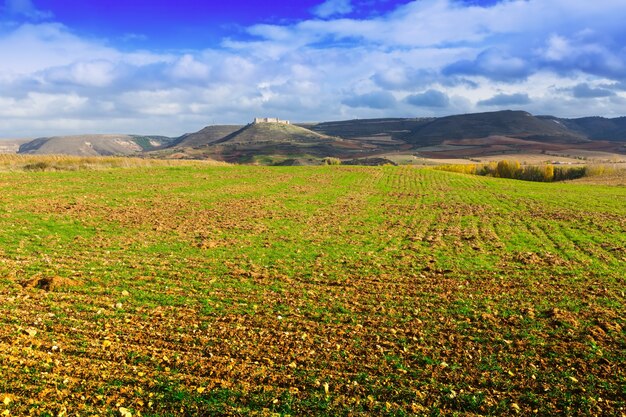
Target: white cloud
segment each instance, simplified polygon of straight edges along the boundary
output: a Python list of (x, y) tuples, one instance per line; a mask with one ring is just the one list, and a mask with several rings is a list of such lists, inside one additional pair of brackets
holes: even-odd
[(186, 105), (191, 95), (187, 91), (180, 89), (165, 89), (163, 90), (156, 90), (152, 91), (148, 90), (123, 93), (119, 98), (118, 103), (120, 108), (123, 112), (127, 112), (146, 115), (158, 115), (162, 116), (175, 115), (186, 110)]
[(620, 17), (626, 15), (626, 5), (620, 0), (605, 0), (602, 8), (590, 3), (561, 0), (507, 0), (490, 7), (465, 6), (454, 0), (419, 0), (404, 4), (391, 13), (366, 19), (340, 18), (350, 10), (351, 2), (324, 2), (328, 10), (311, 19), (294, 23), (254, 25), (246, 29), (246, 37), (226, 39), (218, 46), (200, 51), (173, 51), (166, 54), (143, 51), (126, 51), (106, 41), (80, 37), (69, 28), (54, 22), (6, 26), (0, 33), (0, 108), (4, 133), (13, 130), (15, 135), (46, 134), (80, 133), (80, 128), (96, 132), (157, 133), (176, 135), (196, 130), (210, 123), (243, 123), (255, 116), (270, 114), (283, 118), (306, 121), (389, 116), (428, 116), (484, 110), (479, 104), (516, 105), (534, 113), (568, 116), (626, 114), (626, 99), (618, 87), (626, 82), (626, 32)]
[(209, 76), (210, 66), (198, 61), (190, 54), (186, 54), (176, 61), (171, 71), (172, 75), (176, 78), (181, 79), (205, 79)]
[(317, 16), (323, 18), (327, 18), (332, 16), (343, 15), (350, 13), (353, 9), (353, 7), (350, 0), (327, 0), (311, 10)]
[(3, 98), (0, 102), (0, 116), (9, 118), (28, 119), (34, 119), (48, 116), (52, 113), (59, 114), (59, 113), (72, 114), (77, 113), (88, 102), (88, 98), (73, 94), (43, 94), (34, 92), (21, 99), (7, 98)]
[(569, 56), (572, 52), (572, 48), (568, 40), (562, 36), (557, 35), (553, 35), (548, 39), (546, 47), (543, 53), (546, 59), (553, 61), (558, 61), (563, 59)]
[(115, 79), (115, 66), (111, 61), (99, 60), (97, 61), (92, 61), (78, 62), (69, 66), (53, 68), (45, 72), (45, 81), (49, 83), (71, 84), (75, 85), (93, 87), (105, 87), (111, 84)]
[(51, 68), (72, 65), (78, 62), (93, 62), (97, 61), (124, 62), (135, 65), (146, 65), (158, 62), (169, 62), (173, 60), (173, 56), (146, 52), (122, 52), (114, 47), (107, 45), (104, 41), (86, 40), (76, 35), (67, 27), (58, 23), (46, 23), (38, 24), (26, 23), (5, 34), (0, 34), (0, 54), (3, 58), (0, 62), (0, 74), (29, 74)]

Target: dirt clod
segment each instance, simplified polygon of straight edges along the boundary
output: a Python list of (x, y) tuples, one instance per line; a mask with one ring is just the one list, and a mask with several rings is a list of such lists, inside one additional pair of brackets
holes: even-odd
[(29, 279), (23, 281), (19, 284), (25, 289), (31, 289), (35, 288), (40, 289), (47, 291), (53, 291), (61, 287), (74, 286), (76, 285), (76, 282), (68, 278), (57, 276), (46, 276), (44, 277), (33, 277)]

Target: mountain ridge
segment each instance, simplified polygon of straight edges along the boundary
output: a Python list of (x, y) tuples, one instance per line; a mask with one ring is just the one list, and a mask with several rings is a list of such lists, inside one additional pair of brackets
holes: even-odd
[(124, 155), (132, 155), (147, 151), (155, 150), (170, 143), (171, 139), (163, 136), (151, 136), (116, 134), (86, 134), (84, 135), (58, 136), (36, 138), (19, 146), (18, 154), (60, 154), (80, 156), (101, 156)]
[(593, 151), (596, 144), (603, 151), (626, 153), (626, 117), (613, 118), (591, 117), (568, 119), (546, 115), (538, 116), (520, 110), (504, 110), (494, 112), (472, 113), (441, 117), (360, 119), (329, 121), (317, 123), (252, 123), (245, 125), (210, 125), (198, 131), (171, 138), (156, 136), (118, 135), (86, 135), (67, 137), (38, 138), (21, 146), (18, 153), (64, 153), (84, 155), (100, 154), (141, 155), (160, 158), (172, 157), (194, 159), (210, 158), (232, 162), (250, 162), (260, 157), (299, 158), (321, 158), (328, 156), (349, 159), (378, 156), (389, 152), (423, 154), (433, 157), (459, 157), (464, 158), (480, 155), (522, 151), (543, 152), (574, 147)]

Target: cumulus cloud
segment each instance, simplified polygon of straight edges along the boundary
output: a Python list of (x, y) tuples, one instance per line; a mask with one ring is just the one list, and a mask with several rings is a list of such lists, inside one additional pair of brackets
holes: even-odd
[(518, 81), (526, 78), (532, 73), (534, 69), (531, 63), (527, 62), (521, 58), (512, 56), (501, 50), (495, 48), (481, 52), (474, 60), (461, 60), (448, 66), (443, 69), (444, 75), (466, 75), (481, 76), (500, 81)]
[(343, 15), (350, 13), (353, 9), (353, 7), (350, 0), (326, 0), (326, 1), (313, 8), (312, 11), (316, 16), (323, 18), (327, 18), (331, 16)]
[(411, 68), (399, 66), (390, 66), (376, 72), (371, 78), (376, 85), (382, 88), (390, 90), (403, 91), (415, 89), (436, 84), (440, 84), (449, 87), (463, 85), (470, 88), (478, 87), (475, 82), (463, 77), (451, 76), (446, 76), (436, 69), (430, 68)]
[(364, 1), (331, 0), (318, 4), (311, 19), (275, 24), (254, 24), (203, 50), (171, 50), (166, 53), (128, 49), (128, 44), (116, 45), (114, 41), (81, 36), (65, 25), (49, 20), (29, 0), (6, 1), (2, 19), (11, 18), (0, 30), (0, 113), (3, 117), (3, 129), (26, 134), (30, 126), (42, 134), (80, 133), (77, 129), (139, 133), (159, 133), (175, 135), (199, 129), (208, 123), (239, 123), (269, 113), (288, 119), (313, 121), (360, 117), (440, 115), (480, 110), (485, 106), (499, 107), (521, 105), (529, 112), (567, 116), (626, 114), (626, 58), (625, 1), (604, 0), (601, 8), (595, 3), (564, 0), (510, 0), (490, 3), (449, 0), (424, 0), (404, 2), (388, 13), (356, 18)]
[(356, 108), (361, 107), (375, 109), (393, 109), (396, 105), (396, 99), (391, 93), (384, 91), (376, 91), (372, 92), (353, 96), (344, 99), (342, 103), (350, 107)]
[(517, 105), (525, 105), (531, 103), (531, 101), (528, 94), (522, 93), (516, 93), (514, 94), (498, 94), (488, 99), (479, 101), (477, 104), (480, 106), (498, 106), (500, 107), (504, 106)]
[(93, 87), (105, 87), (111, 84), (115, 78), (115, 66), (112, 62), (104, 60), (79, 62), (71, 65), (52, 68), (42, 73), (44, 79), (47, 83)]
[(186, 54), (176, 61), (171, 70), (171, 73), (175, 78), (185, 80), (205, 80), (209, 74), (210, 68), (209, 66), (197, 60), (190, 54)]
[(448, 106), (450, 101), (448, 96), (446, 94), (436, 90), (428, 90), (422, 93), (410, 95), (406, 97), (405, 101), (412, 105), (420, 107), (430, 107), (443, 108)]
[(548, 39), (544, 48), (540, 50), (539, 62), (542, 67), (566, 75), (579, 72), (597, 76), (624, 80), (626, 76), (626, 53), (620, 43), (626, 40), (626, 33), (616, 34), (615, 38), (607, 40), (602, 38), (598, 40), (598, 33), (591, 31), (583, 31), (569, 36), (553, 35)]
[(587, 83), (581, 83), (572, 88), (572, 92), (574, 97), (579, 98), (598, 98), (615, 96), (615, 93), (613, 91), (603, 88), (594, 88), (590, 87)]
[(0, 74), (7, 75), (26, 75), (56, 67), (71, 65), (80, 62), (108, 61), (113, 62), (123, 61), (136, 65), (146, 65), (157, 62), (173, 60), (171, 56), (164, 55), (147, 52), (122, 52), (114, 47), (107, 45), (105, 41), (89, 40), (79, 37), (64, 25), (54, 22), (37, 24), (29, 23), (22, 24), (7, 33), (0, 34), (0, 54), (3, 58), (0, 62)]

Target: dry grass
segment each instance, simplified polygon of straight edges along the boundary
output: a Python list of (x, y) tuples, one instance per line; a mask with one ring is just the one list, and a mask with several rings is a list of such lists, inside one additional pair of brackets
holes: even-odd
[(121, 168), (151, 167), (158, 166), (207, 165), (212, 166), (228, 164), (212, 160), (196, 160), (192, 161), (170, 160), (164, 160), (124, 157), (88, 157), (61, 155), (30, 155), (0, 154), (0, 171), (67, 171), (90, 170)]
[(619, 164), (615, 164), (611, 165), (590, 165), (587, 170), (588, 172), (587, 176), (580, 179), (574, 180), (578, 183), (621, 186), (626, 186), (626, 167)]

